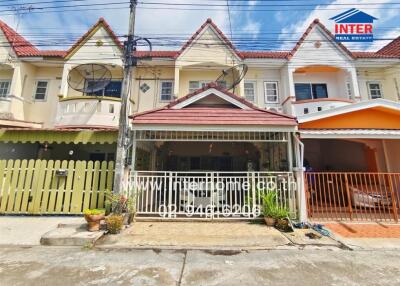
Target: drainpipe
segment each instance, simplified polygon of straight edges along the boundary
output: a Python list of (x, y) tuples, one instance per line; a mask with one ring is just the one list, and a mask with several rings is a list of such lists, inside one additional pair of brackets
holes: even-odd
[(299, 221), (302, 222), (307, 222), (308, 218), (307, 215), (306, 194), (304, 178), (304, 172), (305, 170), (303, 166), (304, 156), (304, 145), (298, 137), (298, 136), (295, 135), (293, 136), (297, 144), (296, 148), (297, 164), (298, 166), (294, 168), (295, 176), (296, 174), (297, 186), (297, 191), (298, 189), (297, 196), (299, 209), (298, 214), (299, 212)]

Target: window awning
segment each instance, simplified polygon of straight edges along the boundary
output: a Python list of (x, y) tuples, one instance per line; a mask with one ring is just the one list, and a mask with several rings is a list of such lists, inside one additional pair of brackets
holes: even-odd
[(71, 144), (69, 143), (78, 144), (111, 144), (117, 142), (117, 135), (118, 133), (116, 129), (75, 129), (35, 129), (13, 128), (7, 128), (3, 129), (0, 129), (0, 142), (25, 143), (62, 143)]
[(330, 139), (338, 139), (353, 138), (357, 139), (361, 138), (368, 139), (400, 139), (400, 130), (371, 129), (307, 129), (303, 129), (299, 131), (303, 139), (309, 138)]

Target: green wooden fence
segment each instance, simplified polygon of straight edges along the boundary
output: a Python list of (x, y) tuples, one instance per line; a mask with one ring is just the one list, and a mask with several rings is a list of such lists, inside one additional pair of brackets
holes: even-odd
[(114, 170), (114, 162), (84, 161), (23, 160), (0, 160), (0, 214), (81, 214), (85, 208), (104, 208), (105, 200), (105, 190), (112, 190)]

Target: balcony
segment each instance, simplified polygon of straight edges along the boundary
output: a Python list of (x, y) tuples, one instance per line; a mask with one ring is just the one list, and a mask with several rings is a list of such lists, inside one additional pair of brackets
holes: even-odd
[(105, 97), (89, 96), (76, 96), (72, 97), (59, 98), (58, 110), (56, 119), (55, 126), (60, 127), (117, 127), (119, 123), (119, 115), (121, 104), (121, 100), (118, 98), (103, 96)]
[(292, 102), (292, 105), (294, 110), (295, 116), (301, 116), (318, 112), (332, 109), (348, 105), (354, 103), (352, 100), (333, 98), (320, 98), (322, 99), (317, 99), (303, 100)]

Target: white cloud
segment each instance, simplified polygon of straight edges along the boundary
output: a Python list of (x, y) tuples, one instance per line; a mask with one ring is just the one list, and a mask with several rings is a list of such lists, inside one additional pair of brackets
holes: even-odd
[[(359, 6), (363, 4), (371, 3), (371, 0), (353, 0), (352, 2), (353, 6), (349, 7), (344, 5), (342, 10), (314, 10), (306, 17), (301, 19), (287, 27), (283, 28), (279, 37), (280, 41), (291, 37), (284, 34), (289, 33), (293, 34), (292, 38), (299, 34), (304, 32), (313, 20), (317, 18), (329, 29), (333, 32), (334, 22), (328, 19), (350, 8), (358, 8), (362, 11), (364, 6)], [(383, 0), (378, 2), (372, 1), (375, 3), (379, 3), (379, 5), (369, 6), (368, 9), (363, 9), (366, 13), (370, 14), (379, 19), (379, 20), (375, 22), (375, 29), (391, 19), (398, 16), (398, 10), (394, 9), (395, 10), (379, 9), (395, 0)], [(356, 43), (348, 43), (345, 45), (352, 49), (366, 49), (370, 50), (384, 45), (381, 41), (373, 43), (375, 44), (368, 46), (364, 44)], [(331, 4), (348, 4), (348, 0), (336, 0), (327, 6), (322, 6), (319, 8), (328, 9), (337, 9), (341, 6), (336, 6)], [(294, 44), (282, 42), (281, 49), (291, 49)]]

